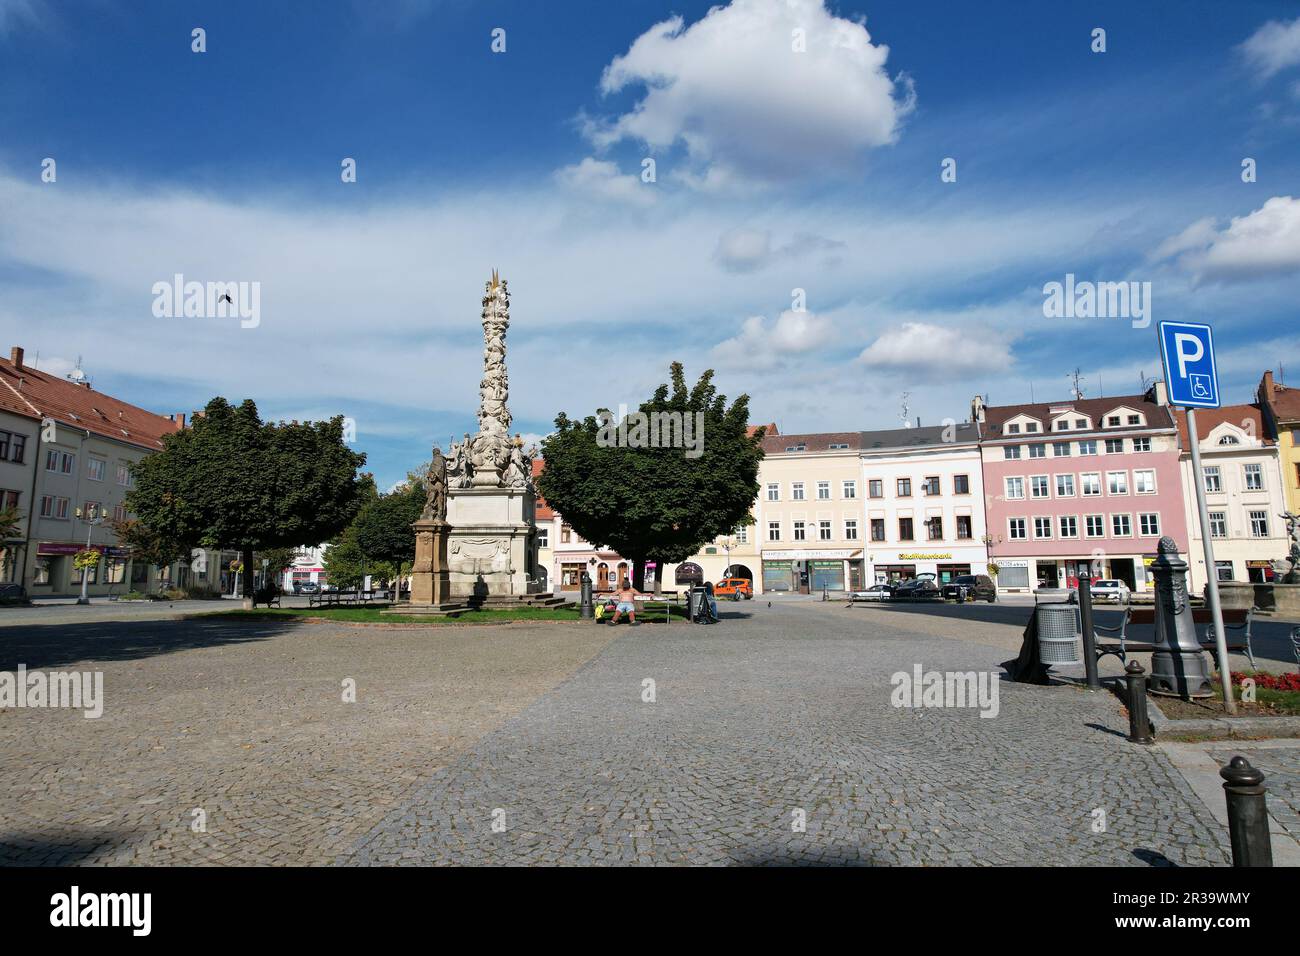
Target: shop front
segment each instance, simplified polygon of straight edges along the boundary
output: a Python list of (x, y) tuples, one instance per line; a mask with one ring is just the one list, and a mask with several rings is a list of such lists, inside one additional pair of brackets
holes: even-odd
[(983, 547), (973, 548), (956, 548), (951, 551), (931, 552), (900, 551), (896, 552), (874, 552), (871, 556), (871, 575), (874, 583), (895, 583), (914, 578), (922, 574), (933, 574), (938, 584), (948, 583), (959, 576), (985, 573), (988, 564)]
[(860, 587), (862, 578), (862, 554), (861, 550), (837, 549), (816, 550), (801, 549), (797, 550), (767, 551), (762, 554), (763, 591), (810, 593), (816, 591), (843, 591), (847, 588)]

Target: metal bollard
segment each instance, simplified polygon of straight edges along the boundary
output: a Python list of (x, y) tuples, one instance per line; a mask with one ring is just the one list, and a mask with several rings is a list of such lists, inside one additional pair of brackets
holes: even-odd
[(1084, 661), (1087, 686), (1091, 689), (1100, 689), (1097, 657), (1095, 644), (1096, 636), (1094, 628), (1091, 592), (1091, 577), (1084, 576), (1078, 579), (1077, 594)]
[(589, 574), (584, 571), (581, 575), (580, 582), (580, 619), (594, 619), (594, 610), (591, 579)]
[(1130, 720), (1130, 732), (1128, 740), (1135, 743), (1149, 745), (1154, 742), (1148, 717), (1146, 678), (1144, 668), (1134, 659), (1128, 663), (1125, 669), (1127, 685), (1127, 704)]
[(1225, 792), (1234, 867), (1271, 867), (1273, 863), (1263, 774), (1249, 763), (1243, 756), (1237, 755), (1220, 771)]

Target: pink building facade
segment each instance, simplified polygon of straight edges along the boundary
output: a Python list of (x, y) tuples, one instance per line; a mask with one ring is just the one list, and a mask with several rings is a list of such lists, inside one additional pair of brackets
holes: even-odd
[(1170, 407), (1165, 403), (1162, 382), (1145, 395), (1008, 406), (986, 406), (977, 398), (971, 412), (979, 426), (987, 530), (986, 543), (1000, 589), (1013, 592), (1075, 585), (1081, 575), (1124, 580), (1135, 593), (1153, 588), (1148, 568), (1161, 536), (1172, 536), (1185, 555), (1188, 539), (1179, 456), (1179, 435)]

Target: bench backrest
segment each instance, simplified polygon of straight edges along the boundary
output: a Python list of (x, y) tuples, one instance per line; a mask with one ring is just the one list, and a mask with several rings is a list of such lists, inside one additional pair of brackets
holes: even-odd
[[(1149, 625), (1154, 623), (1155, 615), (1155, 607), (1130, 608), (1129, 623), (1137, 625)], [(1221, 613), (1224, 625), (1240, 626), (1246, 623), (1251, 613), (1249, 609), (1222, 609)], [(1194, 623), (1200, 625), (1212, 623), (1212, 615), (1209, 608), (1193, 608), (1192, 613)]]

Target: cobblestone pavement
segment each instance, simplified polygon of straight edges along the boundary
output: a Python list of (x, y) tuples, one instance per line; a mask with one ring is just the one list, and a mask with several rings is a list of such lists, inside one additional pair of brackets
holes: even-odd
[[(0, 628), (0, 671), (72, 669), (104, 673), (104, 716), (86, 720), (78, 710), (0, 709), (0, 864), (317, 864), (331, 862), (431, 773), (572, 673), (614, 637), (609, 630), (537, 624), (423, 629), (356, 629), (330, 625), (202, 619), (182, 622), (113, 622)], [(342, 681), (356, 680), (356, 703), (343, 703)], [(195, 832), (196, 808), (205, 814), (206, 832)]]
[[(960, 619), (947, 637), (910, 627), (906, 615), (866, 616), (835, 606), (756, 602), (724, 608), (721, 626), (628, 629), (573, 676), (414, 788), (406, 800), (341, 855), (340, 862), (379, 864), (747, 863), (1224, 865), (1222, 830), (1163, 752), (1128, 744), (1121, 710), (1110, 694), (1000, 683), (999, 715), (983, 719), (975, 709), (912, 709), (891, 707), (891, 674), (921, 665), (927, 671), (993, 670), (1007, 651), (963, 637)], [(654, 702), (642, 699), (653, 680)]]
[(1295, 840), (1300, 841), (1300, 746), (1288, 747), (1253, 747), (1246, 741), (1239, 746), (1215, 745), (1212, 755), (1219, 766), (1226, 765), (1235, 755), (1242, 755), (1256, 768), (1265, 774), (1268, 811), (1278, 825)]

